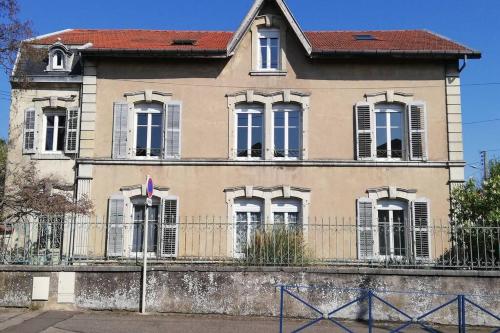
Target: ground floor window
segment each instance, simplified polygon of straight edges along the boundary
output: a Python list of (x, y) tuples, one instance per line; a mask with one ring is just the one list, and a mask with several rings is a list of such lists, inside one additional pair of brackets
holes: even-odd
[(262, 216), (263, 210), (262, 208), (263, 204), (261, 200), (255, 199), (237, 199), (235, 202), (235, 210), (234, 214), (235, 224), (235, 255), (244, 255), (249, 245), (254, 237), (256, 231), (262, 228), (263, 224), (263, 220)]
[(395, 256), (406, 256), (407, 240), (406, 242), (408, 228), (406, 228), (408, 213), (407, 204), (399, 201), (383, 200), (377, 202), (378, 234), (378, 251), (379, 255), (392, 257)]
[(36, 247), (40, 250), (60, 249), (62, 245), (64, 224), (64, 216), (60, 215), (53, 216), (42, 216), (38, 218)]
[[(131, 251), (133, 254), (142, 253), (144, 248), (143, 244), (144, 238), (144, 226), (146, 214), (146, 206), (143, 204), (134, 204), (133, 209), (132, 247)], [(160, 205), (154, 205), (147, 208), (148, 212), (148, 219), (147, 252), (150, 253), (156, 253), (158, 248), (158, 239), (159, 211)]]
[(272, 209), (273, 221), (274, 225), (281, 225), (286, 226), (287, 229), (294, 229), (298, 226), (302, 224), (300, 218), (300, 208), (301, 204), (299, 200), (291, 199), (273, 199), (272, 202)]

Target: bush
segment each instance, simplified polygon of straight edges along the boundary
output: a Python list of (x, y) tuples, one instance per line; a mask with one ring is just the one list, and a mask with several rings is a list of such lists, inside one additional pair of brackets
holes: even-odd
[(294, 229), (287, 229), (283, 227), (274, 230), (264, 231), (260, 230), (256, 231), (246, 249), (244, 263), (251, 265), (303, 265), (308, 263), (309, 259), (302, 230)]

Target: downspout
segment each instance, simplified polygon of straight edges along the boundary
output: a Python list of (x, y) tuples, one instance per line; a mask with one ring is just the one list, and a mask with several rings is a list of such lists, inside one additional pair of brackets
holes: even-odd
[(458, 70), (459, 73), (461, 73), (464, 68), (465, 70), (465, 68), (467, 64), (467, 55), (464, 55), (464, 61), (462, 65)]

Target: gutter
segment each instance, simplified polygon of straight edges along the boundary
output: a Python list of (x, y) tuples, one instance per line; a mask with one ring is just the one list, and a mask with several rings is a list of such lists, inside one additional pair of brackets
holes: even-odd
[(442, 58), (457, 58), (462, 59), (466, 58), (473, 59), (480, 59), (482, 55), (480, 52), (472, 51), (447, 51), (411, 50), (389, 50), (377, 49), (375, 50), (314, 50), (311, 54), (311, 58), (345, 57), (351, 57), (355, 56), (366, 57), (380, 57), (385, 56), (413, 58), (427, 58), (431, 59)]

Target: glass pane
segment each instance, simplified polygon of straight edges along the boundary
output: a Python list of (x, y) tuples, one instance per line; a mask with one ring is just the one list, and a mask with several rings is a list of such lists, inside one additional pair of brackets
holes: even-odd
[(285, 122), (284, 123), (285, 116), (285, 112), (274, 112), (274, 126), (276, 127), (280, 126), (284, 126)]
[(391, 156), (397, 158), (401, 158), (402, 156), (402, 143), (403, 137), (402, 130), (399, 126), (399, 128), (391, 128)]
[(56, 150), (58, 151), (62, 151), (64, 150), (65, 136), (65, 128), (63, 127), (64, 128), (59, 127), (58, 129), (57, 140), (57, 146)]
[(288, 112), (288, 126), (289, 124), (288, 133), (288, 157), (294, 157), (298, 158), (300, 154), (300, 112)]
[(270, 47), (271, 53), (271, 68), (276, 69), (278, 69), (279, 60), (279, 56), (278, 39), (276, 38), (272, 38), (271, 41), (271, 49)]
[(51, 128), (47, 127), (46, 132), (46, 139), (45, 150), (49, 151), (53, 150), (53, 135), (54, 131), (53, 127)]
[(53, 116), (48, 116), (46, 117), (47, 121), (47, 127), (54, 127), (55, 117)]
[(247, 148), (248, 150), (247, 144), (248, 146), (248, 128), (246, 127), (238, 127), (237, 136), (237, 156), (240, 157), (247, 157), (248, 155)]
[(267, 49), (267, 39), (265, 38), (260, 38), (261, 60), (261, 68), (265, 69), (268, 68)]
[(137, 124), (140, 125), (147, 125), (148, 123), (148, 114), (142, 113), (138, 113), (137, 116)]
[(386, 127), (386, 113), (384, 112), (377, 112), (375, 113), (376, 117), (376, 125), (377, 127), (381, 126)]
[(377, 153), (377, 157), (387, 157), (387, 134), (385, 126), (384, 128), (377, 128), (376, 131), (376, 137)]
[(274, 224), (284, 224), (285, 222), (285, 213), (278, 213), (276, 212), (272, 215), (274, 215)]
[(254, 212), (256, 213), (250, 213), (250, 238), (251, 240), (254, 239), (256, 230), (260, 230), (262, 221), (261, 218), (261, 213)]
[(147, 243), (148, 252), (155, 252), (157, 251), (158, 233), (158, 218), (159, 206), (153, 206), (148, 209), (148, 245)]
[(284, 128), (275, 128), (274, 133), (274, 156), (277, 157), (285, 157), (284, 133)]
[(394, 239), (394, 254), (400, 256), (406, 256), (406, 246), (405, 233), (404, 210), (399, 210), (397, 211), (393, 211), (393, 217)]
[(288, 225), (289, 229), (293, 230), (297, 229), (300, 224), (299, 217), (299, 213), (297, 212), (291, 212), (293, 213), (288, 213)]
[(151, 114), (152, 120), (152, 126), (160, 126), (162, 125), (163, 117), (161, 113)]
[(155, 126), (151, 128), (151, 143), (150, 156), (158, 157), (161, 156), (162, 138), (162, 128), (159, 126)]
[(239, 253), (244, 253), (246, 252), (247, 244), (247, 232), (248, 226), (246, 221), (244, 222), (238, 222), (236, 225), (236, 252)]
[(389, 211), (383, 210), (378, 210), (378, 227), (379, 237), (378, 235), (379, 243), (379, 255), (390, 255), (390, 247), (389, 239), (390, 233), (389, 226), (390, 228), (389, 219)]
[(248, 124), (248, 114), (243, 114), (239, 113), (241, 114), (237, 114), (238, 120), (238, 126), (245, 126), (245, 128)]
[(61, 128), (65, 128), (66, 124), (66, 116), (58, 116), (58, 127)]
[(400, 112), (391, 112), (390, 115), (390, 123), (391, 127), (402, 127), (402, 113)]
[(253, 114), (252, 117), (252, 135), (251, 150), (252, 148), (251, 155), (253, 157), (262, 157), (263, 141), (262, 118), (262, 114)]
[(137, 128), (137, 135), (136, 152), (136, 156), (146, 156), (147, 153), (146, 148), (147, 150), (147, 127), (143, 126), (141, 126)]
[(143, 206), (134, 206), (134, 216), (133, 233), (133, 237), (132, 252), (142, 252), (143, 230), (143, 226), (145, 215), (145, 207)]

